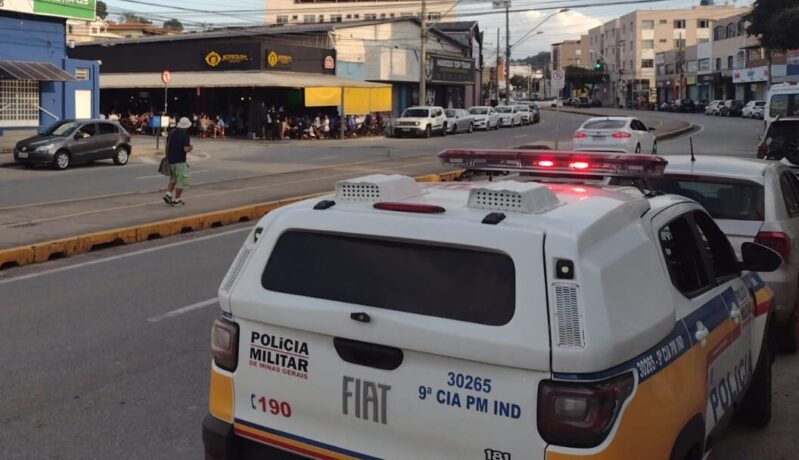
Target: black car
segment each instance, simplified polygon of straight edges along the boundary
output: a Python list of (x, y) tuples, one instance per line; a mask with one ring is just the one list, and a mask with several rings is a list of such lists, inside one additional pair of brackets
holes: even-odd
[(794, 117), (790, 118), (780, 118), (770, 123), (758, 147), (757, 157), (772, 160), (780, 160), (785, 158), (791, 163), (795, 165), (799, 165), (799, 118)]
[(701, 99), (696, 102), (695, 111), (698, 113), (704, 113), (707, 106), (710, 102), (709, 100), (705, 99)]
[(105, 120), (62, 120), (52, 125), (36, 136), (22, 140), (16, 144), (13, 154), (15, 161), (28, 167), (36, 165), (48, 165), (61, 170), (65, 169), (74, 164), (110, 159), (117, 165), (126, 165), (132, 152), (130, 135), (117, 123)]
[(726, 116), (731, 117), (741, 117), (743, 109), (745, 105), (743, 101), (737, 100), (733, 100), (729, 108), (725, 113)]
[(679, 111), (685, 113), (692, 113), (696, 111), (696, 105), (692, 100), (688, 99), (686, 100), (682, 100), (679, 106)]

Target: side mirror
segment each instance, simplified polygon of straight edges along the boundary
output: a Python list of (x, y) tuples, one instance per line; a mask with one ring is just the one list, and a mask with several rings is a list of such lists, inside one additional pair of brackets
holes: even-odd
[(652, 132), (656, 131), (656, 128), (652, 127), (650, 127), (649, 126), (648, 131)]
[(782, 257), (775, 251), (758, 243), (746, 242), (741, 246), (742, 264), (742, 268), (746, 270), (760, 272), (772, 272), (778, 269), (783, 262)]

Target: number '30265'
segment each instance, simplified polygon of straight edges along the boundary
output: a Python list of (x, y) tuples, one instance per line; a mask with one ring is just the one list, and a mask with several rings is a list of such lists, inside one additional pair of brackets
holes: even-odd
[(478, 377), (460, 373), (449, 372), (448, 375), (447, 385), (458, 388), (467, 390), (471, 390), (486, 393), (490, 393), (492, 388), (491, 385), (491, 378), (486, 378)]

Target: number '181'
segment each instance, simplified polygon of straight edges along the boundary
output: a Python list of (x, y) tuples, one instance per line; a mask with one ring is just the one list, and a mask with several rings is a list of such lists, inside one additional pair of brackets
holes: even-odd
[(492, 449), (485, 449), (484, 454), (485, 452), (485, 460), (511, 460), (511, 453), (504, 452)]

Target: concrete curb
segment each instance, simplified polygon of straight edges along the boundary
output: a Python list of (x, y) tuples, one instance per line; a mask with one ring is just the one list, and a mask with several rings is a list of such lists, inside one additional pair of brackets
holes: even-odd
[[(0, 250), (0, 270), (13, 267), (39, 263), (114, 246), (136, 243), (210, 228), (216, 228), (232, 224), (256, 220), (274, 209), (306, 199), (331, 193), (329, 191), (305, 195), (210, 212), (109, 230)], [(463, 172), (459, 170), (438, 174), (432, 174), (415, 177), (417, 182), (427, 182), (452, 181)]]
[[(698, 128), (697, 126), (689, 122), (683, 122), (688, 124), (686, 128), (681, 128), (663, 133), (656, 134), (656, 140), (660, 141), (674, 138), (691, 132)], [(560, 112), (595, 117), (609, 117), (620, 116), (618, 115), (611, 115), (602, 113), (581, 111), (568, 109), (568, 110), (561, 109)], [(556, 110), (551, 108), (546, 108), (542, 109), (551, 112), (556, 112)]]

